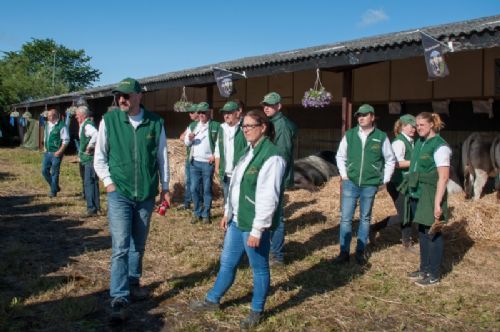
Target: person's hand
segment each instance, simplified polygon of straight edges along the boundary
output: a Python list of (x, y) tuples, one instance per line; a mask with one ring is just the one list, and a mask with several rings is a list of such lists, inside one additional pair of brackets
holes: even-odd
[(440, 220), (442, 213), (441, 205), (440, 204), (436, 204), (434, 208), (434, 216), (435, 220)]
[(213, 164), (215, 162), (215, 158), (214, 155), (211, 155), (208, 160), (209, 165), (210, 164)]
[(219, 225), (220, 228), (225, 231), (227, 230), (228, 224), (227, 216), (223, 216), (223, 217), (220, 222)]
[(437, 219), (435, 219), (435, 220), (428, 232), (429, 235), (434, 235), (440, 232), (441, 232), (442, 229), (444, 225), (445, 224)]
[(160, 195), (160, 205), (165, 201), (167, 201), (168, 205), (171, 206), (171, 199), (169, 190), (162, 190), (161, 194)]
[(346, 177), (341, 177), (341, 180), (344, 181), (348, 180), (348, 179), (347, 175)]
[(93, 152), (94, 148), (92, 147), (87, 146), (85, 153), (88, 155), (91, 155)]
[(193, 141), (195, 137), (195, 134), (193, 133), (191, 133), (188, 135), (188, 139), (191, 141)]
[(62, 154), (62, 152), (58, 151), (57, 150), (54, 154), (55, 157), (60, 157)]
[(106, 192), (109, 193), (116, 191), (116, 188), (114, 184), (112, 183), (110, 184), (106, 187)]
[(257, 238), (251, 235), (249, 235), (247, 242), (247, 244), (249, 247), (256, 248), (259, 246), (260, 242), (260, 238)]

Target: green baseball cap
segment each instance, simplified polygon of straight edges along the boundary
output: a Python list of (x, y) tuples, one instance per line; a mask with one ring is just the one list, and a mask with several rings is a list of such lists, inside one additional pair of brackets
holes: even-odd
[(269, 92), (271, 93), (266, 94), (261, 102), (261, 104), (271, 105), (275, 105), (281, 102), (281, 97), (278, 93), (274, 92)]
[(208, 103), (206, 102), (202, 102), (197, 105), (197, 111), (200, 112), (205, 112), (209, 111), (210, 107)]
[(116, 88), (112, 90), (112, 94), (119, 93), (129, 94), (132, 93), (139, 93), (142, 91), (140, 85), (138, 81), (132, 78), (125, 78), (118, 84)]
[(405, 114), (399, 118), (400, 122), (404, 124), (409, 124), (413, 126), (414, 127), (416, 127), (416, 119), (413, 115), (409, 114)]
[(362, 114), (372, 113), (375, 114), (375, 110), (374, 109), (371, 105), (367, 104), (362, 104), (354, 114), (354, 116)]
[(189, 113), (192, 113), (197, 112), (197, 105), (199, 104), (194, 103), (192, 104), (188, 107), (186, 111)]
[(220, 112), (233, 112), (239, 110), (239, 106), (236, 102), (232, 101), (228, 101), (223, 107), (224, 108), (220, 109)]

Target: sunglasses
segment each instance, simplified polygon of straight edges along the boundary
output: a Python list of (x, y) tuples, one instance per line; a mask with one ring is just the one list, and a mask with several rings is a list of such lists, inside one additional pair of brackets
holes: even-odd
[(242, 125), (241, 128), (244, 129), (253, 129), (262, 125), (263, 124), (244, 124), (246, 125)]
[(119, 99), (122, 97), (127, 100), (131, 99), (130, 98), (130, 94), (118, 93), (120, 94), (116, 94), (116, 98)]

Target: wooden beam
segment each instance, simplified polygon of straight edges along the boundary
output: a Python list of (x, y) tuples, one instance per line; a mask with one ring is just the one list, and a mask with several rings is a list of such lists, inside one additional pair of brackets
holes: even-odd
[(344, 137), (346, 131), (352, 127), (352, 120), (351, 122), (352, 116), (352, 69), (348, 69), (343, 72), (343, 82), (342, 105), (342, 122), (341, 133)]

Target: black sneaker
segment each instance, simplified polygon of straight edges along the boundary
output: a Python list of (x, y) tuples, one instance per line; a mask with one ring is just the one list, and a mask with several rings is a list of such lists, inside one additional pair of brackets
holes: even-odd
[(356, 263), (360, 265), (366, 265), (368, 262), (368, 256), (366, 252), (364, 251), (356, 251), (355, 256)]
[(247, 330), (256, 327), (261, 321), (262, 317), (262, 313), (253, 311), (250, 311), (249, 315), (245, 318), (241, 320), (240, 321), (240, 329), (243, 330)]
[(191, 310), (200, 312), (203, 311), (216, 311), (220, 309), (220, 304), (210, 302), (205, 299), (201, 301), (192, 301), (189, 305), (189, 306)]
[(195, 224), (199, 222), (201, 219), (201, 218), (197, 216), (193, 216), (191, 222), (191, 224)]
[(345, 252), (341, 251), (339, 255), (335, 258), (333, 260), (333, 264), (339, 265), (348, 263), (350, 259), (349, 252)]
[(111, 322), (116, 323), (122, 322), (126, 320), (127, 319), (129, 314), (128, 309), (128, 301), (124, 298), (120, 298), (113, 299), (111, 306), (111, 314), (110, 318)]
[(422, 287), (426, 287), (435, 285), (439, 283), (441, 279), (432, 277), (429, 275), (424, 278), (416, 281), (415, 280), (415, 284)]
[(408, 278), (413, 279), (423, 279), (427, 277), (428, 275), (427, 273), (419, 270), (411, 272), (410, 271), (407, 275)]
[(130, 298), (134, 301), (139, 301), (147, 299), (149, 296), (149, 292), (147, 288), (141, 288), (139, 284), (131, 284), (130, 287)]
[(202, 218), (202, 223), (205, 224), (211, 224), (211, 220), (210, 217), (205, 217), (207, 218)]

